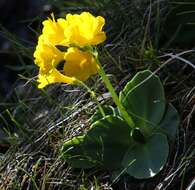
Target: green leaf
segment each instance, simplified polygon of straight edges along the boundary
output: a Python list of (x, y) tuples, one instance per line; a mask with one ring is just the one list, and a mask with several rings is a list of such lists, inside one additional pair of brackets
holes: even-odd
[(150, 125), (155, 126), (159, 123), (162, 118), (164, 114), (165, 106), (165, 100), (164, 91), (163, 87), (159, 78), (150, 71), (149, 70), (145, 70), (137, 73), (130, 82), (128, 82), (124, 89), (120, 92), (120, 94), (119, 98), (122, 104), (125, 108), (126, 110), (131, 116), (134, 121), (136, 126), (140, 128), (142, 127), (146, 127), (146, 125)]
[(180, 120), (179, 115), (177, 111), (172, 104), (168, 104), (163, 118), (161, 122), (160, 123), (160, 127), (165, 130), (166, 135), (168, 136), (170, 140), (174, 140)]
[(108, 116), (94, 123), (91, 128), (88, 132), (84, 139), (83, 146), (85, 150), (86, 155), (101, 165), (105, 168), (111, 170), (121, 168), (121, 162), (126, 151), (130, 145), (131, 144), (131, 140), (130, 135), (131, 129), (124, 120), (123, 120), (119, 117), (112, 115), (113, 116)]
[(62, 158), (66, 160), (72, 167), (77, 168), (90, 168), (94, 166), (95, 164), (94, 162), (85, 156), (84, 151), (82, 145), (84, 138), (84, 136), (77, 136), (79, 137), (75, 137), (68, 141), (64, 143), (64, 144), (63, 148), (61, 152), (62, 156)]
[[(98, 109), (90, 119), (90, 123), (92, 124), (97, 121), (103, 118), (103, 117), (99, 109)], [(112, 106), (102, 106), (102, 110), (103, 109), (106, 116), (111, 115), (116, 115), (115, 110)]]
[[(169, 151), (169, 147), (167, 139), (165, 135), (156, 133), (144, 144), (139, 144), (137, 143), (134, 147), (130, 148), (129, 149), (126, 153), (123, 159), (123, 167), (126, 168), (126, 172), (130, 175), (138, 179), (140, 179), (149, 178), (154, 176), (159, 172), (161, 171), (166, 162), (168, 155)], [(133, 163), (130, 165), (129, 167), (129, 163)]]

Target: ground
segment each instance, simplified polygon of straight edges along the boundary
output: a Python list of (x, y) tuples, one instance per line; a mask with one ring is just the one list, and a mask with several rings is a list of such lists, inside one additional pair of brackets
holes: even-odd
[[(14, 17), (10, 20), (8, 13), (4, 11), (0, 28), (1, 39), (2, 44), (0, 57), (4, 64), (1, 74), (0, 128), (6, 128), (6, 132), (1, 131), (0, 184), (0, 189), (10, 190), (17, 189), (82, 189), (112, 189), (121, 190), (126, 189), (139, 190), (166, 190), (185, 189), (194, 190), (195, 166), (194, 162), (195, 150), (195, 137), (194, 133), (195, 113), (195, 82), (194, 47), (195, 41), (194, 34), (195, 30), (192, 23), (195, 18), (193, 11), (195, 7), (193, 3), (189, 1), (155, 0), (137, 0), (131, 1), (125, 0), (113, 2), (109, 0), (95, 1), (73, 1), (67, 2), (59, 1), (44, 1), (40, 3), (18, 5), (21, 9), (20, 14), (15, 12), (10, 3), (9, 8), (10, 13)], [(53, 12), (60, 17), (69, 12), (73, 13), (85, 10), (89, 11), (96, 15), (102, 15), (106, 20), (107, 41), (99, 47), (100, 59), (118, 93), (137, 72), (147, 68), (156, 73), (160, 78), (164, 85), (167, 102), (172, 103), (178, 110), (180, 117), (180, 123), (176, 141), (172, 142), (169, 158), (165, 167), (155, 178), (144, 180), (138, 180), (125, 175), (114, 182), (112, 176), (108, 171), (98, 168), (91, 170), (72, 169), (67, 162), (61, 159), (59, 152), (64, 142), (74, 136), (86, 133), (89, 128), (89, 118), (95, 111), (96, 105), (84, 88), (62, 84), (52, 85), (43, 90), (37, 89), (37, 84), (34, 78), (38, 70), (34, 64), (32, 55), (36, 44), (37, 37), (41, 29), (41, 22)], [(99, 95), (102, 104), (114, 105), (106, 89), (98, 76), (94, 76), (86, 83)], [(9, 4), (4, 2), (0, 6), (5, 8)], [(14, 20), (21, 25), (16, 26)]]

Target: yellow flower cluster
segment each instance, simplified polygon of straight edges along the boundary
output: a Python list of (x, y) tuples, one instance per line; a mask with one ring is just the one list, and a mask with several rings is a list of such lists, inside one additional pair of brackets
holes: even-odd
[[(43, 21), (43, 26), (42, 33), (39, 37), (38, 44), (34, 53), (35, 63), (40, 68), (38, 78), (39, 83), (38, 88), (42, 88), (49, 84), (58, 82), (63, 83), (67, 83), (71, 84), (75, 82), (76, 79), (83, 81), (87, 80), (90, 76), (97, 73), (99, 68), (95, 58), (90, 52), (81, 50), (86, 46), (90, 46), (97, 45), (105, 41), (106, 37), (105, 33), (102, 29), (105, 23), (104, 17), (99, 16), (95, 17), (88, 12), (84, 12), (80, 14), (67, 14), (65, 19), (60, 18), (56, 20), (52, 14), (52, 19), (50, 19)], [(64, 62), (64, 66), (61, 72), (57, 68), (58, 64)], [(60, 51), (59, 46), (67, 47), (67, 51)]]

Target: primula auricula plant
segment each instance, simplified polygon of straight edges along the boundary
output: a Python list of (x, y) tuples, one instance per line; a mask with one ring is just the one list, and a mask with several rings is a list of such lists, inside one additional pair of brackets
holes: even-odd
[[(61, 152), (63, 158), (75, 168), (89, 168), (98, 166), (111, 171), (116, 174), (126, 173), (138, 179), (153, 177), (162, 169), (166, 162), (169, 151), (169, 144), (174, 140), (179, 122), (178, 114), (175, 108), (171, 104), (166, 103), (163, 86), (159, 78), (148, 70), (138, 72), (126, 85), (122, 91), (117, 95), (101, 65), (98, 58), (97, 45), (105, 41), (106, 37), (103, 27), (105, 23), (105, 19), (100, 16), (96, 17), (86, 11), (80, 14), (67, 14), (65, 19), (61, 18), (55, 20), (54, 15), (43, 23), (43, 30), (38, 40), (38, 44), (34, 53), (35, 63), (39, 66), (38, 83), (38, 88), (43, 88), (48, 85), (54, 83), (66, 83), (84, 86), (91, 94), (95, 99), (98, 105), (98, 109), (91, 118), (91, 126), (87, 134), (75, 137), (65, 142)], [(95, 93), (84, 83), (90, 76), (98, 73), (100, 75), (111, 95), (116, 107), (108, 106), (101, 106), (95, 97)], [(57, 66), (63, 62), (63, 68), (60, 72)]]

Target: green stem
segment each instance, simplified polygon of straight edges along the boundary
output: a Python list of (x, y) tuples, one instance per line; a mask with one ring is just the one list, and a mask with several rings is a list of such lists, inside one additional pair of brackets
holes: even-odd
[(100, 68), (99, 71), (99, 73), (107, 88), (111, 94), (111, 96), (113, 100), (117, 106), (124, 118), (129, 125), (130, 127), (134, 128), (135, 126), (135, 125), (132, 119), (127, 112), (120, 102), (118, 97), (115, 91), (115, 90), (112, 85), (103, 68), (96, 55), (95, 57), (97, 62)]
[(76, 82), (78, 84), (82, 86), (86, 89), (87, 89), (87, 90), (90, 94), (91, 96), (95, 101), (100, 111), (100, 112), (104, 118), (106, 116), (102, 107), (98, 100), (98, 99), (94, 91), (93, 91), (83, 82), (77, 79)]

